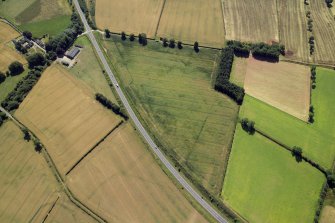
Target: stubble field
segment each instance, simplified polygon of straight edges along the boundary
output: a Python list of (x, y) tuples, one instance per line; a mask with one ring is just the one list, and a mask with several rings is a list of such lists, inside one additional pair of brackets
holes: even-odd
[(15, 113), (16, 117), (35, 133), (46, 147), (51, 156), (62, 174), (66, 173), (74, 164), (102, 138), (116, 126), (121, 121), (118, 117), (95, 101), (93, 93), (87, 87), (67, 73), (63, 68), (57, 65), (53, 65), (44, 72), (42, 77)]
[(206, 222), (204, 218), (194, 209), (162, 171), (153, 158), (148, 152), (143, 143), (131, 125), (128, 123), (121, 126), (110, 135), (68, 175), (68, 183), (75, 195), (98, 213), (111, 222), (187, 222), (191, 223)]

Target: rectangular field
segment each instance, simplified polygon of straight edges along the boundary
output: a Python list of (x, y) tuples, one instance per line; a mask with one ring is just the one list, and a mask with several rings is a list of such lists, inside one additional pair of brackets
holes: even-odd
[(132, 126), (128, 123), (120, 127), (107, 138), (68, 175), (68, 180), (70, 188), (78, 198), (110, 222), (144, 222), (148, 223), (165, 222), (187, 222), (191, 223), (206, 222), (206, 220), (194, 209), (173, 184), (156, 163), (154, 159), (150, 154)]
[(148, 37), (155, 37), (156, 30), (158, 25), (159, 19), (163, 5), (164, 0), (135, 0), (137, 1), (129, 0), (120, 1), (118, 0), (96, 0), (96, 23), (99, 28), (103, 30), (107, 28), (113, 32), (117, 32), (119, 33), (123, 31), (129, 34), (133, 32), (136, 36), (139, 33), (146, 33)]
[(259, 0), (255, 1), (245, 0), (226, 0), (223, 2), (224, 10), (224, 16), (226, 35), (226, 39), (231, 40), (237, 40), (249, 42), (266, 42), (268, 43), (274, 41), (278, 42), (279, 40), (278, 22), (276, 0)]
[(15, 113), (16, 117), (35, 133), (46, 147), (61, 173), (65, 173), (88, 151), (101, 139), (119, 123), (120, 119), (110, 111), (106, 109), (94, 99), (94, 94), (87, 87), (70, 75), (60, 65), (53, 65), (46, 70), (39, 81), (23, 102)]
[(241, 214), (250, 222), (313, 222), (315, 212), (319, 196), (324, 179), (323, 174), (305, 162), (297, 163), (290, 153), (259, 134), (249, 135), (238, 125), (237, 130), (235, 134), (233, 146), (224, 183), (223, 194), (224, 200), (235, 210)]
[(309, 49), (307, 32), (307, 22), (305, 6), (303, 1), (279, 0), (278, 2), (277, 0), (278, 8), (279, 22), (280, 42), (285, 45), (287, 51), (286, 56), (287, 58), (307, 62), (309, 61)]
[(200, 53), (195, 53), (193, 48), (184, 46), (183, 50), (164, 48), (158, 43), (152, 41), (144, 48), (135, 43), (120, 40), (116, 36), (113, 41), (105, 41), (103, 46), (107, 49), (118, 77), (126, 92), (129, 99), (146, 126), (162, 145), (170, 155), (174, 156), (195, 179), (213, 192), (220, 193), (226, 157), (231, 144), (237, 116), (238, 106), (226, 96), (213, 90), (211, 83), (211, 78), (215, 55), (218, 51), (206, 49), (201, 49)]
[(314, 0), (310, 0), (311, 13), (313, 21), (313, 32), (315, 39), (315, 47), (314, 58), (315, 62), (321, 63), (334, 64), (335, 62), (335, 22), (334, 17), (329, 9), (326, 5), (325, 1)]
[(196, 40), (201, 45), (221, 48), (223, 47), (225, 38), (223, 17), (221, 0), (166, 0), (159, 26), (157, 36), (162, 37), (173, 38), (177, 40), (180, 40), (186, 43), (193, 44)]
[(50, 207), (50, 199), (56, 196), (56, 192), (59, 188), (57, 182), (42, 155), (35, 152), (35, 150), (32, 142), (27, 142), (23, 140), (23, 133), (13, 122), (8, 121), (0, 127), (0, 212), (0, 222), (28, 222), (33, 220), (37, 215), (42, 214), (44, 207)]
[(284, 62), (275, 63), (271, 63), (254, 59), (252, 56), (247, 61), (247, 70), (244, 85), (246, 93), (296, 117), (307, 122), (308, 118), (310, 101), (310, 71), (309, 67), (297, 64)]

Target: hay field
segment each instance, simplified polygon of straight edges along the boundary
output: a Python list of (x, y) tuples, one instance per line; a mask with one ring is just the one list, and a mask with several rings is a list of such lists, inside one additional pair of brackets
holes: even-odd
[(45, 207), (50, 208), (51, 204), (50, 201), (54, 200), (56, 193), (59, 188), (57, 182), (41, 154), (36, 153), (32, 142), (27, 142), (23, 140), (23, 133), (13, 122), (8, 121), (0, 127), (0, 171), (0, 222), (28, 222), (38, 215), (45, 215), (46, 211)]
[(99, 28), (103, 30), (106, 28), (110, 29), (113, 32), (120, 32), (124, 31), (129, 34), (133, 32), (136, 36), (139, 33), (146, 33), (148, 37), (155, 37), (155, 34), (163, 4), (164, 0), (126, 0), (122, 1), (116, 0), (96, 0), (96, 11), (95, 15), (96, 23)]
[(93, 146), (119, 123), (120, 119), (110, 111), (104, 108), (102, 105), (95, 101), (93, 93), (84, 85), (66, 72), (61, 66), (53, 65), (44, 72), (42, 77), (20, 106), (20, 108), (15, 112), (16, 117), (35, 133), (46, 147), (61, 173), (65, 173)]
[(278, 24), (277, 9), (276, 4), (276, 0), (260, 0), (256, 1), (244, 0), (225, 0), (223, 4), (224, 8), (224, 16), (226, 35), (226, 39), (233, 40), (237, 40), (251, 42), (264, 42), (279, 41)]
[(325, 1), (314, 0), (310, 0), (310, 5), (312, 13), (311, 13), (313, 21), (313, 32), (315, 39), (315, 45), (314, 60), (319, 63), (327, 63), (334, 64), (335, 62), (335, 22), (334, 17), (330, 11), (327, 7)]
[(233, 146), (225, 179), (223, 191), (223, 199), (235, 210), (241, 214), (250, 222), (265, 222), (270, 223), (289, 222), (293, 223), (308, 222), (313, 222), (314, 216), (323, 182), (325, 181), (323, 174), (305, 162), (297, 163), (288, 151), (262, 136), (258, 134), (249, 135), (238, 125), (235, 135)]
[(188, 222), (192, 223), (206, 222), (204, 218), (194, 209), (173, 184), (156, 163), (154, 159), (150, 154), (132, 126), (128, 123), (120, 127), (114, 132), (103, 142), (72, 171), (68, 176), (68, 185), (76, 196), (82, 201), (110, 222)]
[(283, 62), (275, 63), (271, 63), (257, 60), (252, 57), (249, 57), (248, 62), (244, 87), (245, 87), (246, 93), (275, 107), (288, 113), (300, 119), (307, 121), (308, 119), (310, 100), (310, 72), (309, 67), (296, 64)]
[(206, 49), (201, 49), (200, 53), (195, 53), (192, 47), (185, 46), (183, 50), (164, 48), (160, 44), (151, 40), (145, 48), (138, 44), (127, 41), (121, 41), (119, 37), (115, 37), (113, 41), (107, 41), (103, 43), (109, 54), (117, 75), (130, 101), (143, 122), (170, 155), (175, 157), (196, 180), (214, 193), (220, 193), (226, 156), (231, 144), (237, 116), (238, 106), (234, 102), (224, 95), (214, 91), (211, 85), (211, 78), (215, 55), (218, 51)]
[(329, 206), (328, 205), (323, 207), (322, 212), (320, 219), (320, 223), (335, 223), (335, 207)]
[(221, 1), (217, 0), (166, 0), (159, 26), (157, 35), (160, 37), (166, 37), (175, 39), (187, 43), (192, 44), (196, 41), (198, 41), (200, 45), (215, 47), (223, 47), (225, 38), (223, 17)]
[(292, 59), (308, 62), (309, 60), (309, 49), (307, 31), (306, 13), (305, 6), (303, 1), (279, 0), (278, 3), (279, 27), (280, 37), (280, 42), (285, 45), (287, 53), (286, 52), (286, 57)]
[(49, 223), (47, 222), (54, 223), (65, 223), (69, 222), (76, 223), (92, 223), (96, 222), (93, 218), (88, 215), (69, 200), (64, 193), (63, 193), (57, 201), (56, 204), (44, 222)]

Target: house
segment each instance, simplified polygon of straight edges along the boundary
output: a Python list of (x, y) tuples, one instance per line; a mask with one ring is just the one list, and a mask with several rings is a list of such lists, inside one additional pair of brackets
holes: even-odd
[(80, 50), (78, 47), (73, 47), (73, 48), (65, 53), (65, 56), (72, 60), (79, 54)]

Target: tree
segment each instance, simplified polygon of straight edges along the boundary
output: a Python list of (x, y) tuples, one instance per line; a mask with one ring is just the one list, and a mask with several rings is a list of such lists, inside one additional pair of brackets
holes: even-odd
[(196, 42), (194, 42), (194, 48), (195, 52), (199, 52), (199, 44), (196, 40)]
[(177, 45), (178, 49), (182, 49), (183, 48), (182, 43), (181, 41), (178, 41)]
[(27, 56), (28, 65), (29, 63), (29, 68), (31, 68), (31, 69), (37, 66), (44, 66), (46, 64), (46, 60), (43, 54), (41, 53), (35, 53), (33, 54), (28, 57)]
[(23, 36), (30, 40), (32, 39), (32, 33), (29, 31), (24, 31), (23, 34)]
[(134, 41), (135, 39), (135, 37), (133, 33), (131, 33), (129, 37), (130, 42), (131, 41)]
[(31, 137), (29, 132), (27, 128), (22, 128), (22, 131), (24, 135), (24, 140), (29, 141), (30, 141)]
[(163, 38), (163, 42), (162, 40), (163, 44), (163, 47), (167, 47), (168, 46), (168, 42), (167, 38)]
[(49, 60), (54, 61), (57, 59), (57, 54), (55, 52), (51, 51), (46, 54), (46, 58)]
[(169, 43), (169, 47), (172, 48), (176, 47), (175, 46), (175, 40), (174, 39), (170, 39)]
[(6, 77), (6, 75), (2, 72), (0, 70), (0, 84), (5, 81)]
[(255, 133), (255, 126), (254, 128), (255, 123), (253, 121), (249, 120), (246, 118), (245, 118), (241, 120), (241, 125), (243, 129), (244, 130), (250, 134), (251, 135)]
[(327, 182), (330, 188), (335, 188), (335, 173), (331, 173), (333, 172), (331, 170), (327, 170), (326, 172)]
[(17, 61), (15, 61), (11, 63), (8, 68), (9, 68), (10, 75), (13, 76), (20, 74), (24, 71), (23, 65), (19, 62)]
[(292, 148), (291, 154), (292, 152), (292, 156), (294, 156), (296, 158), (297, 162), (301, 162), (302, 160), (302, 152), (303, 154), (302, 148), (295, 146)]
[(110, 32), (110, 30), (109, 29), (105, 29), (105, 36), (106, 38), (110, 38), (111, 37)]
[(326, 0), (326, 3), (329, 8), (333, 7), (332, 6), (333, 0)]
[(36, 153), (37, 152), (40, 153), (42, 149), (42, 145), (38, 139), (33, 139), (34, 144), (35, 148)]
[(122, 31), (121, 34), (121, 38), (122, 40), (126, 40), (126, 36), (125, 32)]
[(139, 43), (143, 45), (143, 46), (147, 45), (147, 37), (145, 33), (141, 33), (141, 35), (140, 33), (138, 37), (139, 39)]

